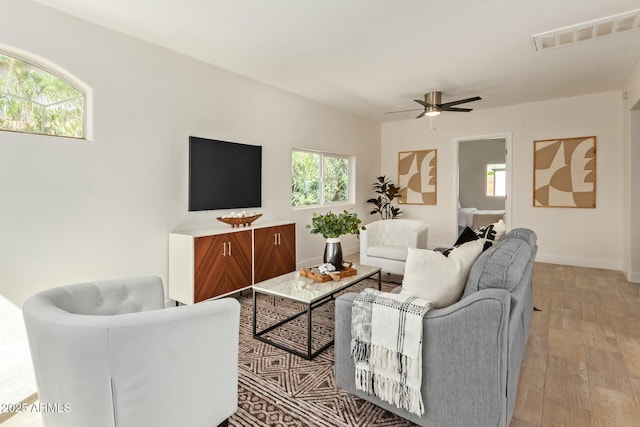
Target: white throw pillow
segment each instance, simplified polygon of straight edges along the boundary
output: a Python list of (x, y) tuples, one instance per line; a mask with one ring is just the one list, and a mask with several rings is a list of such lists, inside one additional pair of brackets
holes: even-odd
[(409, 248), (406, 262), (401, 294), (414, 296), (431, 302), (433, 308), (442, 308), (450, 305), (458, 301), (464, 289), (470, 268), (482, 251), (485, 241), (481, 239), (465, 243), (452, 250), (447, 257), (437, 251), (421, 249)]

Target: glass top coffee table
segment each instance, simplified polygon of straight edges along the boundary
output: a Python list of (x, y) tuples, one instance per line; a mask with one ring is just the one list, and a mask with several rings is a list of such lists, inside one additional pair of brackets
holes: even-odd
[[(314, 352), (312, 348), (312, 310), (334, 299), (335, 294), (341, 291), (377, 274), (377, 281), (378, 289), (381, 290), (381, 268), (361, 265), (355, 263), (351, 266), (357, 270), (356, 275), (343, 278), (338, 281), (316, 282), (312, 279), (300, 276), (298, 272), (292, 272), (253, 285), (253, 337), (281, 349), (306, 359), (311, 360), (334, 343), (333, 339)], [(279, 297), (305, 305), (306, 309), (257, 332), (257, 317), (259, 313), (257, 309), (258, 294), (262, 294), (275, 297)], [(307, 313), (307, 349), (306, 353), (272, 340), (265, 336), (265, 334)]]

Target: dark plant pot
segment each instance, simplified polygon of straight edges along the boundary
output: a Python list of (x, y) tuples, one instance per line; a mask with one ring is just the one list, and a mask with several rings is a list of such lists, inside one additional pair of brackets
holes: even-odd
[(328, 238), (326, 244), (323, 259), (324, 263), (330, 263), (338, 270), (342, 269), (343, 261), (343, 255), (341, 245), (339, 238)]

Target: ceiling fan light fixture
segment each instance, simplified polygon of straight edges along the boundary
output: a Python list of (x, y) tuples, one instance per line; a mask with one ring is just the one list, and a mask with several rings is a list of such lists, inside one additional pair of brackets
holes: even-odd
[(438, 109), (434, 107), (426, 107), (426, 110), (425, 115), (429, 117), (434, 117), (440, 115), (441, 111)]

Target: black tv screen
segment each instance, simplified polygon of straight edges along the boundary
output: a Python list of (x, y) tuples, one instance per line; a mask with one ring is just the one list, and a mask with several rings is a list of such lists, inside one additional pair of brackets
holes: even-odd
[(189, 211), (261, 207), (262, 146), (257, 146), (189, 136)]

